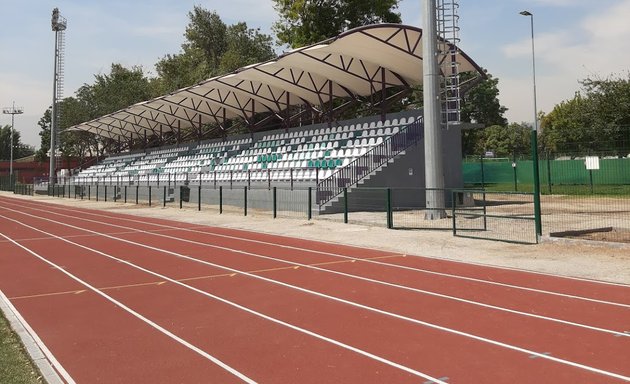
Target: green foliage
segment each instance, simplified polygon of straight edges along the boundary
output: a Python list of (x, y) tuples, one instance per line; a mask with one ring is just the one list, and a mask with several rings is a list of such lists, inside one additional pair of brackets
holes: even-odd
[[(11, 159), (11, 125), (0, 127), (0, 160), (7, 161)], [(31, 155), (34, 153), (34, 149), (30, 146), (26, 145), (21, 142), (21, 136), (19, 131), (15, 130), (13, 132), (13, 160)]]
[(511, 157), (514, 153), (519, 154), (529, 153), (530, 145), (530, 139), (531, 127), (521, 124), (512, 123), (506, 126), (494, 125), (486, 128), (480, 131), (479, 140), (477, 141), (474, 154), (482, 154), (486, 151), (493, 151), (497, 157)]
[(621, 155), (627, 154), (630, 144), (630, 71), (626, 76), (601, 80), (586, 79), (582, 83), (584, 91), (576, 93), (573, 99), (565, 101), (555, 106), (553, 110), (541, 119), (541, 141), (545, 148), (556, 151), (568, 151), (586, 153), (592, 151), (601, 151), (604, 147)]
[[(501, 105), (499, 101), (498, 79), (486, 72), (487, 78), (483, 80), (471, 88), (464, 96), (462, 101), (461, 116), (462, 121), (469, 122), (475, 121), (486, 126), (497, 125), (507, 125), (507, 119), (503, 116), (508, 109)], [(468, 73), (461, 73), (461, 83), (469, 81), (474, 74)]]
[[(62, 108), (62, 116), (70, 116), (63, 119), (61, 123), (61, 128), (99, 117), (127, 107), (138, 102), (152, 98), (152, 88), (149, 80), (145, 75), (141, 67), (126, 68), (120, 64), (111, 64), (110, 74), (96, 74), (93, 84), (83, 84), (76, 93), (76, 100), (65, 99)], [(73, 119), (76, 116), (78, 120)]]
[(246, 23), (241, 22), (228, 27), (226, 37), (227, 49), (221, 57), (218, 70), (222, 73), (227, 73), (235, 70), (241, 67), (260, 62), (269, 60), (273, 58), (275, 54), (272, 48), (272, 40), (271, 36), (261, 33), (259, 29), (252, 29), (248, 28)]
[(375, 0), (371, 1), (359, 0), (318, 0), (314, 1), (302, 0), (274, 0), (274, 7), (281, 18), (273, 24), (273, 28), (280, 44), (287, 44), (293, 48), (309, 45), (335, 36), (346, 30), (365, 25), (380, 23), (401, 23), (400, 14), (394, 11), (398, 6), (399, 0)]
[[(132, 104), (151, 98), (154, 84), (145, 76), (141, 67), (126, 68), (119, 64), (112, 64), (110, 73), (95, 75), (94, 83), (82, 85), (73, 97), (64, 98), (59, 104), (62, 113), (59, 128), (61, 132), (60, 148), (63, 157), (77, 157), (81, 160), (86, 156), (101, 155), (103, 150), (103, 139), (98, 139), (96, 135), (86, 132), (70, 132), (65, 130), (70, 127), (127, 107)], [(39, 121), (41, 142), (40, 149), (35, 156), (38, 161), (46, 161), (50, 146), (51, 109), (49, 108)]]
[[(472, 85), (464, 94), (461, 106), (461, 120), (464, 122), (474, 122), (488, 126), (507, 126), (507, 119), (503, 116), (508, 109), (501, 105), (499, 101), (498, 79), (486, 72), (487, 77), (476, 84)], [(486, 136), (482, 130), (476, 129), (463, 131), (462, 138), (463, 154), (482, 154), (486, 146)], [(467, 84), (472, 84), (474, 74), (466, 73), (461, 73), (461, 83), (465, 85), (463, 88), (468, 88)]]
[(217, 13), (206, 10), (196, 5), (189, 15), (190, 20), (185, 33), (186, 42), (182, 44), (182, 50), (179, 54), (167, 55), (156, 64), (156, 69), (159, 77), (154, 84), (154, 92), (156, 96), (189, 86), (211, 77), (228, 73), (241, 67), (271, 59), (275, 56), (272, 46), (272, 38), (256, 29), (249, 29), (246, 23), (242, 22), (227, 26)]

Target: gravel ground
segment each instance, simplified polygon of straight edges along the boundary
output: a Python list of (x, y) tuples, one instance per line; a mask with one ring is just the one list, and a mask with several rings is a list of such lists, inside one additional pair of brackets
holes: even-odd
[(384, 250), (400, 253), (512, 268), (620, 283), (630, 284), (630, 245), (625, 244), (563, 239), (546, 239), (538, 245), (523, 245), (484, 240), (455, 237), (448, 231), (390, 230), (384, 228), (317, 220), (292, 219), (251, 216), (243, 217), (241, 213), (226, 213), (219, 215), (215, 212), (205, 211), (199, 212), (194, 209), (179, 209), (175, 207), (140, 207), (130, 204), (54, 198), (46, 196), (21, 196), (0, 192), (2, 195), (79, 207), (151, 217), (157, 217), (198, 224), (240, 229)]

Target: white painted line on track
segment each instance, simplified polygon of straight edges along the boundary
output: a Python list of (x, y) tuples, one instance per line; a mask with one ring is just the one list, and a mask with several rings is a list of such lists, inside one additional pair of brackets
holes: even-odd
[[(450, 328), (401, 315), (347, 300), (334, 296), (325, 294), (243, 271), (194, 258), (189, 256), (136, 242), (107, 235), (100, 234), (104, 237), (156, 251), (217, 268), (236, 273), (309, 294), (345, 304), (383, 315), (464, 337), (526, 354), (529, 356), (533, 355), (562, 364), (599, 374), (630, 382), (630, 377), (563, 359), (558, 358), (534, 351)], [(65, 239), (59, 239), (87, 250), (116, 260), (159, 277), (165, 278), (174, 283), (236, 306), (241, 306), (231, 302), (154, 272), (105, 253)], [(10, 210), (28, 216), (93, 233), (97, 232), (49, 219), (42, 218), (30, 214), (9, 209)], [(0, 216), (18, 224), (49, 235), (54, 235), (5, 216)], [(254, 311), (242, 306), (249, 311)], [(292, 327), (296, 326), (286, 323)]]
[[(319, 334), (272, 317), (194, 287), (127, 261), (97, 250), (79, 244), (20, 222), (16, 220), (0, 215), (1, 217), (31, 229), (57, 238), (62, 241), (69, 243), (78, 247), (111, 259), (119, 262), (188, 289), (238, 309), (275, 323), (346, 349), (374, 360), (423, 378), (434, 381), (438, 384), (448, 384), (429, 375), (371, 353)], [(187, 346), (199, 353), (203, 353), (208, 356), (208, 354), (156, 324), (131, 309), (127, 307), (93, 287), (39, 255), (18, 243), (11, 241), (23, 249), (65, 273), (97, 293), (125, 309), (136, 316), (179, 341), (179, 340)], [(250, 378), (243, 381), (254, 383)], [(0, 235), (10, 240), (8, 237), (1, 233)]]
[[(60, 266), (52, 262), (35, 252), (10, 238), (1, 232), (0, 235), (10, 242), (61, 272), (90, 290), (104, 298), (152, 327), (162, 333), (193, 351), (204, 357), (223, 369), (247, 383), (255, 384), (256, 382), (218, 359), (183, 339), (174, 334), (120, 302), (69, 272)], [(46, 233), (44, 231), (39, 232)], [(55, 235), (47, 234), (53, 236)]]
[[(57, 210), (80, 212), (88, 215), (116, 219), (170, 228), (180, 229), (192, 232), (203, 233), (220, 237), (230, 238), (250, 242), (276, 246), (284, 248), (308, 251), (333, 256), (344, 256), (339, 254), (326, 252), (291, 246), (267, 242), (259, 240), (254, 240), (236, 236), (225, 235), (217, 233), (205, 231), (198, 231), (195, 227), (187, 229), (176, 227), (124, 217), (93, 213), (87, 208), (70, 208), (66, 206), (52, 202)], [(625, 287), (630, 287), (630, 284), (619, 283), (572, 276), (559, 275), (543, 272), (498, 265), (485, 264), (471, 261), (464, 261), (455, 259), (429, 256), (422, 256), (418, 255), (418, 257), (440, 261), (447, 261), (459, 264), (468, 265), (474, 265), (489, 268), (506, 270), (539, 275), (562, 279), (573, 280), (597, 284)], [(315, 240), (303, 239), (309, 241), (314, 241), (336, 246), (340, 244), (323, 240)], [(41, 206), (46, 205), (45, 203), (29, 201), (32, 203)], [(208, 225), (198, 225), (198, 227), (210, 229), (212, 227)], [(282, 237), (284, 236), (270, 233), (264, 233), (268, 235)], [(160, 218), (146, 216), (145, 218), (159, 220)], [(234, 229), (239, 231), (248, 232), (248, 229)], [(359, 246), (351, 245), (344, 245), (344, 246), (356, 248)], [(450, 275), (454, 277), (459, 275)]]
[[(44, 376), (50, 384), (60, 382), (58, 383), (77, 384), (71, 376), (59, 362), (26, 320), (24, 318), (0, 289), (0, 308), (5, 309), (7, 318), (12, 324), (11, 317), (14, 317), (17, 322), (23, 329), (25, 335), (21, 334), (18, 329), (13, 329), (22, 340), (25, 348)], [(35, 354), (43, 354), (45, 363)], [(29, 345), (30, 342), (34, 345)]]
[[(353, 260), (405, 270), (462, 280), (538, 293), (591, 302), (607, 305), (617, 306), (625, 308), (630, 308), (630, 304), (626, 304), (574, 295), (551, 291), (492, 281), (452, 274), (433, 271), (419, 268), (411, 267), (374, 260), (369, 260), (347, 256), (335, 253), (327, 252), (256, 240), (204, 231), (182, 228), (184, 231), (261, 244), (268, 245), (276, 247), (320, 254), (344, 259)], [(562, 276), (553, 275), (530, 271), (523, 271), (516, 269), (510, 269), (520, 272), (537, 274), (564, 279), (574, 280), (591, 283), (628, 287), (627, 285), (617, 283), (603, 282), (593, 280)], [(79, 217), (53, 212), (37, 208), (28, 208), (31, 209), (52, 213), (63, 217), (67, 217), (121, 228), (132, 228)], [(174, 227), (154, 223), (148, 223), (144, 221), (102, 215), (110, 218), (170, 228)], [(76, 210), (59, 208), (59, 210), (78, 212), (100, 217), (101, 215), (90, 213), (83, 210)], [(180, 238), (154, 233), (156, 236), (160, 236), (168, 238), (178, 239)], [(497, 267), (493, 266), (489, 268), (509, 269), (511, 268)], [(470, 263), (472, 264), (487, 267), (481, 264)], [(456, 261), (461, 264), (468, 264), (464, 262)], [(143, 230), (135, 229), (139, 232), (144, 232)], [(337, 245), (339, 244), (328, 243), (327, 244)], [(433, 258), (436, 261), (441, 259)], [(149, 230), (145, 233), (151, 233)]]
[[(259, 254), (221, 246), (165, 235), (139, 229), (135, 229), (136, 233), (141, 233), (159, 236), (178, 241), (241, 254), (258, 258), (265, 259), (333, 274), (350, 278), (387, 286), (408, 291), (460, 302), (468, 304), (519, 315), (562, 324), (611, 334), (615, 336), (628, 336), (621, 331), (617, 331), (566, 320), (536, 314), (493, 305), (439, 293), (374, 279), (333, 270), (316, 266), (276, 258)], [(130, 227), (126, 227), (113, 224), (99, 222), (88, 219), (80, 219), (85, 221), (129, 229)], [(365, 260), (351, 258), (350, 261), (361, 260)]]

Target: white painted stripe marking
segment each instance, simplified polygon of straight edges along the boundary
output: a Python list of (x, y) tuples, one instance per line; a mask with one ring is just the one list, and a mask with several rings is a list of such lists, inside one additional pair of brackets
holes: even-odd
[[(539, 293), (609, 305), (618, 306), (626, 308), (630, 308), (630, 304), (619, 303), (580, 296), (544, 290), (509, 284), (445, 273), (410, 267), (374, 260), (368, 260), (351, 257), (335, 253), (320, 251), (250, 239), (204, 231), (182, 228), (179, 229), (191, 232), (261, 244), (331, 256), (351, 260), (359, 261), (422, 273), (487, 284)], [(512, 270), (520, 272), (536, 274), (563, 279), (574, 280), (597, 284), (610, 285), (624, 287), (630, 287), (626, 284), (599, 281), (565, 276), (554, 275), (533, 271), (524, 271), (512, 268), (492, 266), (489, 268)], [(65, 215), (54, 212), (57, 216), (69, 217), (90, 222), (95, 222), (104, 225), (130, 229), (132, 227), (127, 227), (69, 215)], [(105, 215), (101, 215), (110, 218), (169, 228), (173, 227), (155, 223), (148, 223), (143, 221), (130, 219), (122, 217), (121, 218)], [(80, 212), (94, 216), (101, 216), (90, 212), (59, 208), (58, 210), (75, 212)], [(488, 267), (487, 265), (463, 262), (456, 260), (448, 260), (461, 264), (470, 264)], [(148, 233), (169, 238), (176, 238), (146, 231)], [(54, 213), (46, 210), (35, 208), (30, 209), (52, 213)], [(136, 231), (142, 232), (143, 230), (136, 229)], [(442, 260), (437, 258), (431, 258), (437, 260)]]
[[(130, 308), (96, 288), (69, 272), (59, 267), (54, 263), (41, 256), (23, 245), (11, 239), (1, 232), (0, 235), (15, 245), (46, 263), (56, 268), (66, 275), (117, 306), (169, 337), (209, 360), (238, 378), (247, 383), (255, 384), (256, 382), (218, 359), (174, 334)], [(57, 237), (54, 235), (47, 233), (49, 236)], [(73, 242), (63, 239), (59, 239), (64, 241)], [(46, 233), (44, 231), (39, 232)]]
[(45, 356), (55, 369), (63, 378), (68, 384), (77, 384), (70, 375), (54, 356), (38, 335), (10, 301), (1, 290), (0, 295), (2, 297), (2, 301), (6, 304), (9, 309), (22, 325)]
[[(58, 239), (103, 256), (120, 262), (147, 273), (173, 283), (241, 310), (286, 327), (349, 350), (364, 356), (401, 370), (426, 379), (433, 380), (437, 383), (442, 384), (448, 384), (421, 372), (405, 366), (371, 353), (305, 329), (283, 321), (264, 314), (217, 296), (163, 275), (108, 254), (59, 237)], [(93, 287), (66, 271), (62, 271), (101, 295), (137, 316), (166, 333), (181, 341), (186, 345), (192, 347), (197, 353), (202, 352), (208, 356), (211, 356), (166, 330), (120, 303)], [(25, 224), (4, 216), (0, 215), (1, 217), (36, 231), (42, 232), (54, 237), (55, 235)], [(13, 242), (17, 245), (46, 262), (50, 264), (54, 264), (18, 243)], [(0, 235), (8, 239), (10, 239), (1, 232)], [(243, 380), (247, 382), (254, 382)]]
[[(450, 328), (404, 316), (340, 298), (307, 289), (242, 271), (197, 259), (178, 253), (104, 234), (99, 234), (104, 237), (171, 255), (229, 271), (271, 283), (314, 295), (387, 316), (461, 336), (530, 355), (534, 355), (562, 364), (630, 382), (630, 377), (574, 362), (558, 358), (516, 346)], [(119, 261), (154, 275), (168, 280), (203, 294), (245, 309), (245, 310), (255, 312), (250, 309), (187, 285), (131, 263), (91, 248), (60, 238), (61, 240), (102, 255)], [(87, 232), (98, 233), (98, 232), (85, 229), (21, 212), (15, 211), (22, 214), (66, 226), (83, 230)], [(5, 216), (0, 216), (16, 223), (43, 233), (48, 233)], [(292, 327), (296, 326), (286, 323)]]
[[(339, 254), (326, 252), (291, 246), (250, 239), (236, 236), (227, 235), (206, 231), (201, 231), (201, 229), (209, 229), (213, 227), (205, 225), (196, 226), (197, 230), (193, 227), (188, 228), (171, 226), (128, 218), (124, 217), (93, 213), (86, 209), (71, 208), (55, 204), (54, 209), (62, 211), (80, 212), (90, 216), (106, 217), (118, 220), (122, 220), (168, 228), (180, 229), (182, 230), (228, 238), (237, 239), (244, 241), (276, 246), (289, 249), (301, 250), (334, 256), (344, 256)], [(587, 278), (559, 275), (538, 271), (528, 270), (505, 266), (484, 264), (471, 261), (464, 261), (455, 259), (429, 256), (417, 256), (423, 258), (440, 261), (447, 261), (459, 264), (470, 265), (474, 265), (489, 268), (499, 269), (539, 275), (562, 279), (573, 280), (596, 284), (617, 286), (624, 287), (630, 287), (630, 285), (622, 283), (597, 280)], [(330, 242), (323, 240), (308, 240), (333, 245), (338, 245), (340, 244)], [(41, 207), (45, 203), (34, 202), (30, 202)], [(235, 229), (237, 230), (247, 232), (247, 229)], [(445, 274), (445, 275), (454, 277), (459, 275), (451, 275)], [(145, 217), (150, 218), (159, 219), (161, 218)], [(358, 247), (350, 245), (349, 247)], [(403, 258), (408, 255), (402, 255)], [(274, 234), (267, 234), (274, 236)]]
[[(272, 257), (227, 247), (219, 246), (181, 238), (150, 232), (145, 232), (144, 230), (136, 229), (136, 233), (141, 233), (153, 235), (187, 243), (223, 250), (231, 252), (292, 265), (294, 269), (302, 267), (325, 272), (364, 281), (422, 294), (438, 297), (450, 300), (514, 314), (567, 325), (611, 334), (617, 336), (623, 336), (622, 332), (571, 321), (525, 312), (466, 299), (462, 298), (425, 290), (374, 279), (333, 270)], [(132, 227), (127, 227), (95, 221), (88, 219), (81, 219), (81, 220), (118, 227), (130, 229)], [(360, 259), (351, 259), (353, 262)], [(230, 278), (236, 275), (231, 273)], [(66, 215), (56, 214), (65, 217)]]

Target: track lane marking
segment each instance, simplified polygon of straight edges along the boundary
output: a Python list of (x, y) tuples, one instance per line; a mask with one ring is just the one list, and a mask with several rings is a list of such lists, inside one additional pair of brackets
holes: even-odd
[(49, 349), (43, 342), (39, 336), (16, 308), (0, 289), (0, 296), (2, 297), (2, 301), (9, 309), (21, 324), (37, 346), (41, 351), (57, 373), (63, 377), (67, 384), (77, 384), (72, 377), (56, 358)]
[[(56, 239), (47, 235), (42, 237), (24, 238), (16, 238), (15, 240), (23, 242), (38, 241), (51, 240)], [(83, 238), (98, 237), (97, 235), (91, 234), (78, 234), (74, 235), (70, 235), (62, 236), (61, 237), (70, 239), (77, 238)], [(160, 233), (163, 232), (177, 231), (181, 229), (174, 227), (170, 229), (162, 229), (147, 231), (150, 232)], [(135, 229), (131, 231), (112, 232), (111, 235), (116, 235), (133, 234), (138, 232)], [(0, 244), (10, 244), (10, 242), (6, 240), (0, 240)], [(197, 228), (196, 226), (192, 228)]]
[[(436, 297), (505, 312), (518, 315), (562, 324), (620, 336), (627, 336), (619, 331), (593, 326), (586, 324), (531, 313), (470, 300), (426, 290), (410, 287), (381, 280), (374, 279), (306, 264), (280, 259), (251, 252), (184, 239), (161, 234), (155, 234), (147, 231), (146, 234), (150, 234), (178, 241), (227, 251), (288, 264), (295, 266), (300, 266), (311, 269), (330, 273), (350, 278), (369, 282)], [(36, 216), (26, 213), (22, 214), (57, 223), (74, 228), (80, 228), (75, 226)], [(80, 220), (117, 227), (131, 229), (131, 227), (127, 227), (95, 221), (88, 219), (80, 219)], [(374, 261), (367, 259), (358, 259), (347, 257), (342, 261), (364, 261), (369, 263)], [(119, 240), (136, 244), (133, 241), (112, 237)], [(137, 233), (145, 233), (143, 230), (136, 229)], [(201, 262), (199, 259), (193, 258), (191, 259)], [(105, 233), (100, 236), (108, 236)], [(64, 217), (67, 215), (57, 214)], [(407, 255), (399, 255), (398, 256), (404, 257)], [(621, 305), (629, 308), (630, 306)], [(286, 267), (291, 268), (297, 269), (294, 267)]]
[[(403, 365), (328, 337), (321, 335), (317, 333), (283, 321), (267, 315), (197, 288), (175, 280), (169, 277), (108, 254), (71, 241), (66, 239), (59, 238), (59, 240), (66, 242), (81, 248), (127, 265), (162, 279), (178, 285), (238, 309), (264, 319), (319, 339), (393, 367), (422, 378), (434, 381), (439, 384), (449, 384), (431, 376)], [(83, 281), (69, 272), (62, 269), (56, 268), (87, 287), (94, 292), (100, 295), (156, 328), (175, 340), (179, 341), (190, 348), (206, 357), (206, 355), (215, 359), (221, 364), (231, 369), (236, 373), (240, 373), (198, 348), (175, 335), (121, 303)], [(48, 264), (55, 266), (56, 265), (24, 246), (12, 240), (1, 232), (0, 235)], [(46, 233), (52, 236), (54, 235), (39, 229), (4, 216), (0, 215), (0, 217), (16, 222), (18, 224), (39, 232)], [(245, 381), (249, 383), (256, 383), (243, 375)]]
[[(398, 314), (312, 290), (235, 269), (206, 261), (199, 260), (189, 256), (144, 244), (103, 234), (101, 236), (122, 242), (153, 250), (180, 258), (193, 261), (210, 266), (240, 274), (281, 286), (355, 307), (390, 317), (442, 331), (525, 354), (529, 356), (533, 355), (565, 365), (610, 377), (630, 382), (630, 377), (548, 355), (524, 348), (450, 328)], [(177, 281), (166, 276), (97, 250), (65, 239), (59, 239), (74, 245), (128, 265), (205, 295), (245, 310), (287, 325), (296, 329), (301, 328), (263, 314), (191, 286)], [(55, 236), (44, 231), (5, 216), (0, 216), (6, 219), (39, 232)], [(74, 228), (80, 228), (73, 225), (42, 218), (27, 213), (17, 212), (22, 214)], [(98, 233), (98, 232), (82, 228), (86, 232)], [(431, 376), (428, 380), (437, 380)], [(422, 373), (418, 376), (424, 377)], [(413, 371), (411, 368), (406, 368)], [(308, 332), (312, 331), (302, 330)]]
[[(559, 275), (538, 271), (534, 271), (499, 265), (490, 265), (486, 264), (447, 258), (441, 258), (429, 256), (417, 256), (424, 258), (439, 261), (447, 261), (458, 264), (469, 265), (474, 265), (489, 268), (506, 270), (539, 275), (562, 279), (575, 280), (590, 283), (626, 287), (630, 287), (630, 284), (597, 280), (593, 279), (579, 277)], [(211, 229), (215, 227), (208, 225), (200, 225), (183, 230), (228, 238), (237, 239), (248, 242), (252, 242), (287, 248), (307, 251), (335, 256), (344, 256), (339, 254), (320, 251), (268, 242), (259, 240), (254, 240), (233, 235), (227, 235), (206, 231), (200, 231), (200, 229)], [(99, 209), (81, 208), (72, 208), (66, 205), (58, 204), (53, 201), (54, 208), (63, 211), (80, 212), (92, 216), (104, 217), (163, 227), (171, 228), (173, 226), (133, 219), (125, 216), (130, 216), (139, 217), (134, 215), (121, 213), (116, 216), (91, 212)], [(341, 244), (321, 240), (302, 239), (307, 241), (324, 243), (329, 245), (338, 246)], [(40, 206), (50, 204), (39, 201), (28, 200), (33, 204)], [(140, 217), (157, 220), (170, 221), (168, 219), (164, 219), (140, 215)], [(235, 231), (248, 232), (246, 229), (230, 228), (225, 229), (231, 229)], [(263, 233), (270, 236), (284, 237), (284, 236), (268, 233)], [(348, 247), (357, 248), (359, 246), (350, 245), (343, 245)], [(100, 211), (104, 213), (107, 211)]]
[[(35, 294), (9, 297), (12, 300), (19, 300), (37, 298), (52, 296), (62, 295), (77, 294), (85, 291), (71, 290), (68, 291), (51, 292)], [(165, 284), (165, 281), (156, 281), (154, 282), (150, 282), (130, 284), (120, 285), (115, 286), (97, 287), (97, 289), (104, 291), (111, 290), (131, 288), (150, 286), (155, 285), (159, 286)], [(222, 273), (224, 274), (219, 274), (199, 276), (176, 279), (174, 280), (181, 282), (192, 281), (225, 277), (235, 277), (237, 273)], [(258, 273), (272, 272), (286, 270), (292, 270), (292, 267), (280, 267), (276, 268), (270, 268), (247, 271), (247, 273), (257, 274)], [(310, 266), (314, 266), (334, 264), (348, 263), (351, 261), (337, 261), (331, 262), (308, 264)], [(393, 256), (380, 256), (377, 258), (392, 257), (400, 257), (395, 255)]]
[[(563, 293), (544, 290), (516, 285), (451, 274), (395, 264), (386, 263), (374, 260), (371, 261), (335, 253), (315, 250), (250, 239), (204, 231), (184, 229), (184, 231), (261, 244), (283, 248), (331, 256), (334, 257), (366, 262), (405, 270), (480, 283), (544, 294), (608, 305), (618, 306), (626, 308), (630, 308), (630, 304), (619, 303)], [(481, 264), (469, 263), (470, 264), (490, 268), (511, 270), (523, 273), (529, 273), (547, 276), (562, 279), (574, 280), (592, 283), (625, 287), (630, 287), (626, 284), (606, 282), (565, 276), (552, 275), (534, 271), (526, 271), (505, 267), (489, 266)], [(54, 214), (65, 217), (69, 217), (110, 226), (116, 226), (124, 228), (131, 228), (112, 224), (63, 214), (54, 212)], [(83, 210), (64, 209), (59, 207), (58, 210), (76, 212), (81, 212), (93, 216), (104, 216), (113, 219), (119, 218), (106, 215), (99, 215)], [(155, 223), (149, 223), (137, 220), (122, 217), (118, 219), (132, 222), (170, 228), (169, 226)], [(157, 234), (154, 235), (185, 241), (184, 239)], [(465, 262), (454, 260), (448, 260), (448, 261), (466, 265)], [(319, 242), (335, 245), (339, 244), (328, 243), (319, 239)], [(30, 208), (30, 209), (49, 212), (38, 208)], [(41, 202), (34, 205), (42, 206)], [(143, 230), (136, 229), (136, 231), (143, 232)], [(436, 258), (429, 258), (435, 260), (441, 260)]]
[[(54, 267), (75, 281), (84, 286), (91, 291), (102, 297), (160, 332), (212, 362), (216, 365), (247, 383), (256, 384), (256, 382), (235, 369), (224, 363), (220, 360), (169, 331), (117, 300), (108, 295), (71, 273), (59, 267), (54, 263), (48, 260), (42, 256), (19, 243), (11, 239), (3, 233), (0, 232), (0, 235), (15, 245), (19, 247), (33, 256)], [(60, 239), (64, 241), (70, 240)]]

